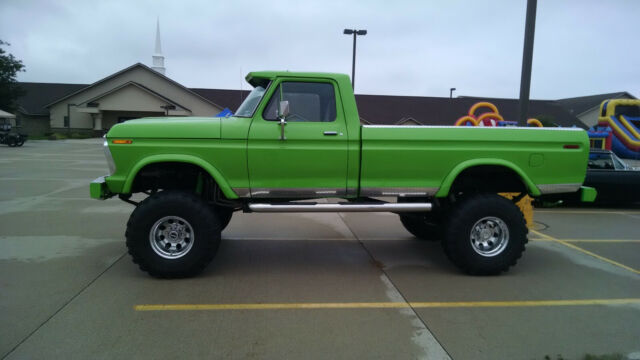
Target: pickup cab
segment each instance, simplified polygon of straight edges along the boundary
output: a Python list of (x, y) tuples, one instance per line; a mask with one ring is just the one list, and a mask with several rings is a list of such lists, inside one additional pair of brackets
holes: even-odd
[[(403, 226), (418, 238), (440, 240), (447, 257), (465, 273), (480, 275), (498, 274), (513, 266), (524, 252), (528, 231), (522, 214), (514, 203), (527, 194), (534, 197), (554, 193), (581, 192), (584, 201), (594, 200), (595, 190), (581, 186), (584, 181), (589, 150), (587, 132), (573, 128), (504, 128), (437, 126), (361, 126), (354, 94), (348, 76), (340, 74), (284, 72), (251, 72), (245, 78), (254, 88), (233, 116), (221, 118), (144, 118), (116, 125), (105, 135), (104, 148), (110, 171), (108, 175), (95, 180), (90, 187), (92, 198), (103, 199), (115, 196), (136, 206), (127, 224), (126, 243), (133, 260), (143, 270), (157, 277), (183, 277), (196, 275), (213, 259), (223, 231), (235, 211), (254, 212), (390, 212), (398, 214)], [(147, 197), (138, 202), (131, 200), (134, 193), (145, 193)], [(521, 194), (510, 200), (497, 194), (505, 192)]]

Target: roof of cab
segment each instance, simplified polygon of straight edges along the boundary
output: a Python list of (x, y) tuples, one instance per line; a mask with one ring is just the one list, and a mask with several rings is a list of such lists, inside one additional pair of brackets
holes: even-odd
[(261, 79), (269, 79), (271, 80), (277, 77), (288, 77), (311, 78), (329, 78), (334, 79), (345, 78), (348, 80), (348, 75), (336, 73), (309, 72), (301, 72), (279, 71), (259, 71), (255, 72), (251, 72), (247, 74), (246, 79), (250, 84), (254, 85), (254, 80)]

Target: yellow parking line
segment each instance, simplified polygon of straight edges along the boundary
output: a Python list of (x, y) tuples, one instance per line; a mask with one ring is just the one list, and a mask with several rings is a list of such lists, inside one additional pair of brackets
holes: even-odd
[(612, 211), (604, 210), (544, 210), (538, 209), (533, 212), (536, 213), (550, 213), (573, 214), (611, 214), (620, 215), (624, 214), (627, 215), (640, 214), (640, 212), (636, 211), (626, 211), (622, 210), (620, 211), (610, 210)]
[(592, 252), (572, 244), (566, 241), (561, 240), (542, 233), (538, 231), (531, 229), (530, 231), (535, 234), (551, 241), (559, 243), (576, 250), (618, 267), (619, 267), (637, 274), (640, 274), (640, 271), (625, 265)]
[(619, 305), (640, 304), (640, 298), (624, 298), (622, 299), (588, 299), (566, 300), (542, 300), (520, 301), (482, 301), (460, 302), (370, 302), (336, 303), (274, 303), (218, 304), (147, 304), (134, 306), (134, 311), (201, 311), (206, 310), (210, 311), (217, 310), (282, 310), (311, 309), (374, 309), (397, 308), (465, 308), (488, 307), (527, 307), (562, 306)]
[[(630, 239), (557, 239), (557, 240), (566, 242), (571, 243), (582, 243), (580, 242), (589, 243), (640, 243), (640, 240)], [(533, 238), (529, 240), (538, 241), (556, 241), (551, 239), (539, 238)]]
[(573, 243), (578, 243), (582, 242), (587, 243), (640, 243), (640, 240), (632, 239), (559, 239), (562, 241)]
[(147, 305), (137, 305), (133, 308), (137, 311), (196, 310), (262, 310), (285, 309), (339, 309), (362, 308), (406, 308), (409, 304), (402, 302), (371, 302), (367, 303), (268, 303), (246, 304), (181, 304)]

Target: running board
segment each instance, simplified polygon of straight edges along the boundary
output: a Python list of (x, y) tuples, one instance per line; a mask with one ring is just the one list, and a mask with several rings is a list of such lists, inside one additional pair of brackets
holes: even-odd
[(397, 212), (420, 212), (431, 211), (432, 207), (432, 203), (341, 203), (319, 204), (303, 204), (305, 203), (295, 204), (290, 203), (284, 204), (277, 204), (255, 203), (248, 206), (252, 212), (276, 213), (285, 212)]

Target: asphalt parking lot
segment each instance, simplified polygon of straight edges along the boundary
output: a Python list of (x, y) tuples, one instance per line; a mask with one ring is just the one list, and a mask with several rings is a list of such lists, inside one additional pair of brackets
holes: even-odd
[(526, 253), (517, 266), (500, 277), (469, 277), (458, 272), (446, 259), (437, 243), (417, 241), (406, 232), (394, 214), (236, 214), (225, 232), (216, 260), (197, 278), (181, 280), (157, 280), (138, 270), (126, 253), (123, 228), (133, 207), (114, 198), (103, 202), (88, 198), (88, 183), (107, 171), (99, 139), (54, 141), (29, 141), (21, 148), (0, 147), (0, 274), (0, 358), (86, 358), (375, 359), (538, 359), (550, 358), (581, 359), (587, 354), (621, 354), (630, 358), (640, 357), (640, 209), (595, 208), (537, 210)]

